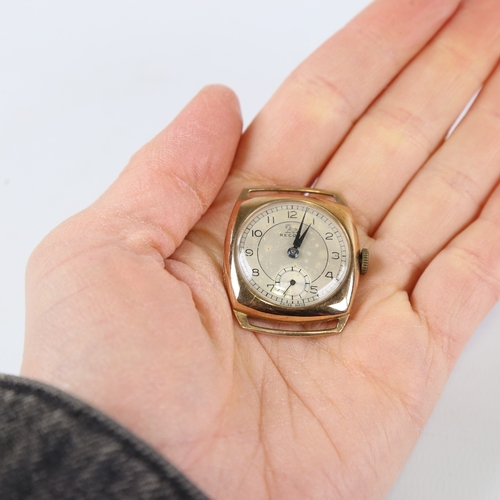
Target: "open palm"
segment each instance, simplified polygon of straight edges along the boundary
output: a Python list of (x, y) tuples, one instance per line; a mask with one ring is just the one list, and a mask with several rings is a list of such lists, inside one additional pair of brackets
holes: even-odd
[[(27, 334), (23, 373), (63, 388), (106, 412), (156, 448), (213, 498), (380, 498), (388, 491), (409, 454), (442, 389), (450, 370), (476, 326), (500, 297), (500, 167), (500, 71), (494, 71), (500, 51), (500, 6), (496, 0), (424, 0), (417, 2), (378, 0), (307, 59), (285, 82), (243, 135), (236, 97), (223, 86), (204, 89), (164, 131), (138, 152), (108, 191), (90, 207), (55, 229), (35, 251), (28, 268)], [(236, 325), (222, 281), (222, 247), (230, 213), (241, 188), (255, 186), (308, 186), (314, 186), (342, 193), (353, 211), (362, 245), (371, 249), (370, 272), (361, 280), (351, 317), (342, 334), (315, 338), (283, 338), (243, 331)], [(484, 87), (468, 115), (446, 141), (447, 132), (465, 104), (484, 82)]]

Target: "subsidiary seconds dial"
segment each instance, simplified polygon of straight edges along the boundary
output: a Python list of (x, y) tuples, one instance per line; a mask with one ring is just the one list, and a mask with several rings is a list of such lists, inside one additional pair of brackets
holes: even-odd
[(340, 288), (346, 276), (350, 266), (349, 240), (342, 226), (333, 214), (312, 202), (293, 199), (281, 199), (261, 206), (249, 215), (241, 226), (236, 239), (236, 261), (241, 276), (247, 283), (248, 288), (262, 300), (286, 309), (304, 309), (329, 298)]

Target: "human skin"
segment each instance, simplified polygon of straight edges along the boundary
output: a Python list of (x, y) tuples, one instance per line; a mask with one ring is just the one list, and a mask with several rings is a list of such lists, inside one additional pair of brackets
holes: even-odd
[[(62, 388), (105, 412), (154, 447), (211, 497), (227, 499), (383, 498), (397, 477), (430, 414), (461, 351), (481, 320), (500, 298), (500, 119), (500, 71), (495, 68), (500, 54), (500, 3), (496, 0), (377, 0), (308, 58), (287, 79), (242, 136), (238, 100), (228, 88), (217, 86), (204, 88), (166, 129), (138, 152), (110, 188), (96, 202), (55, 229), (40, 243), (28, 263), (26, 338), (22, 374)], [(253, 186), (309, 186), (316, 180), (316, 187), (343, 193), (354, 214), (362, 247), (370, 248), (371, 262), (368, 274), (361, 279), (351, 316), (342, 334), (315, 338), (286, 338), (252, 333), (237, 327), (222, 281), (222, 251), (229, 215), (242, 188)], [(467, 116), (446, 141), (447, 131), (476, 90), (485, 85)]]

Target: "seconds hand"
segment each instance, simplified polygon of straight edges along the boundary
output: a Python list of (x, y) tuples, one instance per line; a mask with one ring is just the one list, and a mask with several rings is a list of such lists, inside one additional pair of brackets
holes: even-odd
[(289, 289), (296, 284), (296, 281), (293, 279), (291, 279), (290, 282), (290, 284), (284, 292), (283, 295), (285, 297)]
[(311, 225), (310, 223), (303, 234), (301, 233), (307, 211), (307, 208), (303, 216), (302, 220), (300, 224), (295, 238), (293, 242), (293, 246), (287, 250), (289, 257), (293, 258), (297, 258), (299, 255), (299, 249)]

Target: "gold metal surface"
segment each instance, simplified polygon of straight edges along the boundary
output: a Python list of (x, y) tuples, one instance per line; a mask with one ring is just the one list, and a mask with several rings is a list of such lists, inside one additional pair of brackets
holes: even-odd
[(290, 330), (259, 326), (254, 324), (251, 324), (247, 315), (234, 309), (234, 313), (239, 323), (242, 328), (256, 332), (288, 336), (315, 336), (339, 333), (341, 333), (349, 317), (349, 315), (340, 316), (337, 320), (337, 324), (335, 327), (327, 329), (307, 330)]

